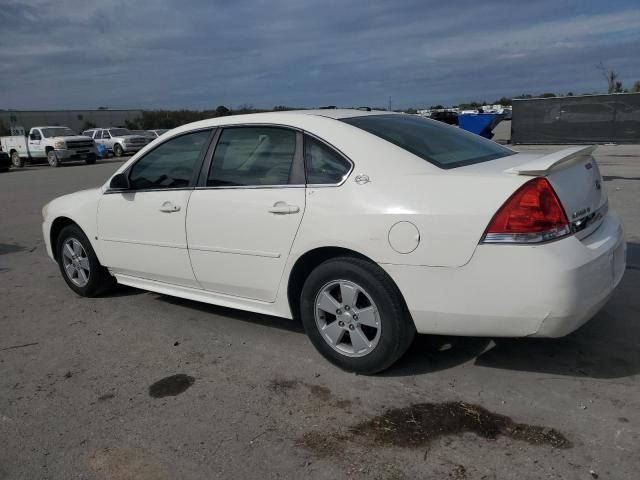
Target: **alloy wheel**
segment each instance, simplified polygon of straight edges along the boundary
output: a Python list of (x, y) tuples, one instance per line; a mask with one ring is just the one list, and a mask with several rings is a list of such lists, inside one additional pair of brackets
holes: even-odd
[(328, 283), (322, 287), (316, 297), (314, 307), (316, 324), (322, 337), (328, 345), (341, 354), (351, 357), (361, 357), (371, 353), (378, 343), (381, 332), (381, 324), (378, 309), (371, 297), (361, 286), (351, 281), (343, 280), (337, 280)]
[(90, 266), (89, 259), (85, 250), (81, 243), (76, 238), (69, 238), (63, 243), (62, 255), (64, 271), (70, 281), (79, 287), (84, 287), (88, 283), (90, 275)]

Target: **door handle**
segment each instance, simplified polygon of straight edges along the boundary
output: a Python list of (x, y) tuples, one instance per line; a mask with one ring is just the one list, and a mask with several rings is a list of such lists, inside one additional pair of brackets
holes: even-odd
[(285, 214), (294, 214), (299, 212), (300, 210), (299, 206), (295, 205), (290, 205), (282, 201), (277, 201), (269, 210), (270, 213), (282, 215)]
[(171, 202), (169, 201), (165, 201), (161, 206), (159, 210), (162, 212), (171, 213), (180, 211), (181, 207), (177, 205), (175, 205)]

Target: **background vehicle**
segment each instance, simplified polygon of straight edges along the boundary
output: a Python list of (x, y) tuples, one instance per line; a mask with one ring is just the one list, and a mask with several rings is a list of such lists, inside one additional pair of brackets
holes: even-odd
[(301, 319), (313, 344), (328, 360), (346, 369), (369, 374), (385, 369), (405, 353), (416, 333), (502, 337), (562, 337), (587, 321), (607, 302), (625, 270), (625, 243), (619, 217), (610, 209), (591, 147), (574, 147), (550, 154), (518, 153), (459, 128), (410, 115), (347, 109), (241, 115), (207, 120), (176, 128), (129, 160), (102, 187), (63, 196), (43, 207), (43, 230), (49, 256), (58, 262), (62, 276), (72, 290), (85, 297), (98, 294), (115, 282), (178, 297), (266, 314)]
[(156, 138), (162, 135), (168, 131), (170, 131), (167, 129), (156, 129), (152, 130), (148, 130), (146, 131), (153, 135), (154, 138)]
[(9, 155), (0, 148), (0, 171), (6, 171), (10, 168), (11, 164), (11, 161)]
[(38, 159), (46, 159), (51, 167), (58, 167), (63, 161), (72, 160), (84, 160), (88, 165), (96, 162), (96, 153), (95, 144), (92, 139), (85, 136), (80, 136), (67, 127), (53, 126), (45, 126), (41, 127), (32, 127), (27, 137), (24, 134), (24, 130), (18, 127), (13, 129), (13, 136), (0, 137), (1, 148), (10, 155), (12, 163), (15, 167), (23, 167), (26, 161), (30, 161)]
[(113, 153), (117, 157), (135, 153), (145, 146), (148, 142), (144, 136), (132, 134), (128, 129), (122, 128), (100, 128), (98, 129), (92, 129), (84, 131), (83, 134), (91, 136), (96, 143), (105, 146), (109, 152)]
[(132, 134), (137, 135), (144, 137), (149, 142), (153, 140), (158, 137), (156, 135), (147, 130), (130, 130), (131, 135)]

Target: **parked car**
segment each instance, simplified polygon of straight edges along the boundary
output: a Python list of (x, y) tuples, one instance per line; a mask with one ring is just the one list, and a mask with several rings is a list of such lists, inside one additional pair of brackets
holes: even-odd
[(625, 266), (625, 244), (619, 217), (610, 209), (591, 147), (571, 147), (552, 154), (519, 153), (458, 128), (412, 115), (339, 109), (268, 113), (216, 118), (179, 127), (143, 149), (115, 172), (103, 186), (57, 198), (43, 208), (43, 231), (48, 255), (58, 263), (64, 280), (77, 295), (94, 296), (109, 289), (115, 282), (165, 294), (265, 314), (300, 319), (313, 344), (327, 359), (345, 369), (365, 373), (379, 372), (393, 364), (408, 348), (416, 333), (505, 337), (555, 337), (565, 335), (582, 325), (604, 305), (621, 279)]
[(151, 134), (152, 134), (154, 138), (156, 138), (160, 136), (169, 131), (168, 129), (155, 129), (153, 130), (146, 130)]
[(148, 143), (145, 137), (132, 134), (128, 129), (122, 128), (100, 128), (83, 131), (83, 134), (91, 136), (97, 144), (103, 145), (107, 148), (108, 152), (112, 153), (117, 157), (132, 154), (138, 151)]
[(96, 153), (95, 144), (92, 139), (85, 136), (79, 136), (68, 127), (54, 126), (38, 126), (30, 129), (27, 137), (23, 128), (14, 128), (15, 135), (0, 137), (0, 144), (3, 150), (10, 155), (12, 163), (15, 167), (24, 167), (26, 161), (31, 161), (41, 159), (46, 159), (51, 167), (59, 167), (63, 161), (74, 160), (84, 160), (88, 165), (96, 162)]
[(11, 161), (9, 155), (0, 148), (0, 171), (8, 171), (11, 165)]
[(148, 143), (152, 141), (157, 137), (149, 131), (147, 130), (130, 130), (130, 133), (134, 135), (138, 135), (143, 137), (147, 140), (147, 144)]

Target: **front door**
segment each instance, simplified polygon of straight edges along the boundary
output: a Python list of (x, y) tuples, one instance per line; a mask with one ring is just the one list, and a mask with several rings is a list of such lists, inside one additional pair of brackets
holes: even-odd
[(302, 134), (285, 128), (252, 126), (225, 128), (220, 135), (206, 180), (191, 195), (187, 217), (187, 237), (191, 261), (196, 277), (203, 289), (219, 293), (270, 302), (274, 302), (286, 261), (305, 209), (304, 169), (302, 157)]
[(28, 146), (29, 152), (32, 157), (45, 157), (45, 152), (42, 138), (42, 134), (40, 130), (34, 129), (29, 136), (28, 142)]
[(185, 223), (187, 208), (204, 153), (210, 141), (211, 130), (202, 130), (173, 138), (161, 144), (134, 163), (127, 172), (131, 189), (124, 191), (108, 192), (103, 195), (98, 210), (98, 229), (100, 254), (102, 263), (116, 274), (123, 274), (188, 287), (198, 287), (191, 267), (186, 242)]

